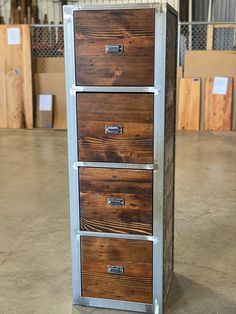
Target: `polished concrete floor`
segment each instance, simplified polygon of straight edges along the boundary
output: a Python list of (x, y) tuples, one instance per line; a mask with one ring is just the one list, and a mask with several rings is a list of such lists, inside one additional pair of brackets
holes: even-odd
[[(0, 314), (116, 314), (124, 312), (71, 307), (71, 279), (69, 217), (66, 133), (62, 131), (5, 131), (0, 131)], [(236, 142), (236, 133), (179, 133), (177, 140), (176, 199), (175, 274), (166, 308), (166, 314), (236, 314)]]

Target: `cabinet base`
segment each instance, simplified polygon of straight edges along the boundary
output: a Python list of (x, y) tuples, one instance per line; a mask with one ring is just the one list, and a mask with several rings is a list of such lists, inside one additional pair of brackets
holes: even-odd
[(158, 314), (158, 312), (154, 310), (154, 306), (151, 304), (140, 303), (134, 302), (121, 301), (106, 299), (91, 298), (79, 297), (78, 299), (74, 301), (74, 305), (78, 305), (85, 306), (102, 308), (113, 309), (131, 311), (145, 313), (153, 313)]

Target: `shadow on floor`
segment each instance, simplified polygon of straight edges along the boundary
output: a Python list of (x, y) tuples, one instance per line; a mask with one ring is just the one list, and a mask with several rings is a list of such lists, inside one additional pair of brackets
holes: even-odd
[(175, 273), (172, 282), (167, 301), (165, 307), (165, 314), (205, 314), (236, 314), (236, 303), (228, 299), (224, 296), (217, 293), (215, 291), (205, 287), (202, 285), (181, 275)]

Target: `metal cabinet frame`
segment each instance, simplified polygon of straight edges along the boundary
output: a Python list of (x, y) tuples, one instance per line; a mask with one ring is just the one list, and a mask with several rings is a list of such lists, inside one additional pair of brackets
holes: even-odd
[[(164, 139), (165, 117), (165, 95), (166, 43), (166, 14), (168, 9), (177, 16), (177, 12), (167, 4), (149, 3), (147, 4), (107, 5), (70, 5), (64, 7), (65, 60), (66, 68), (67, 110), (69, 165), (70, 207), (72, 254), (72, 271), (73, 303), (75, 304), (107, 308), (159, 314), (163, 314), (163, 206), (164, 172)], [(144, 9), (143, 8), (155, 8), (155, 57), (154, 86), (146, 87), (124, 87), (106, 86), (102, 87), (86, 86), (76, 86), (75, 79), (75, 57), (73, 11), (81, 10)], [(76, 92), (97, 92), (154, 93), (154, 164), (148, 164), (106, 163), (102, 162), (78, 162), (77, 125), (76, 96)], [(80, 231), (79, 198), (79, 191), (78, 176), (80, 167), (104, 167), (109, 168), (153, 170), (153, 236), (131, 235)], [(81, 292), (81, 272), (80, 249), (80, 236), (91, 236), (153, 241), (153, 304), (149, 304), (114, 300), (82, 297)]]

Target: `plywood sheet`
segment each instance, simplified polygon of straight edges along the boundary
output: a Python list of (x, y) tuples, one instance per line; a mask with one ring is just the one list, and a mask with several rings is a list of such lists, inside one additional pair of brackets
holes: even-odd
[(204, 126), (205, 130), (220, 131), (227, 131), (231, 130), (231, 119), (232, 97), (233, 79), (229, 76), (228, 81), (227, 90), (225, 95), (221, 94), (215, 94), (213, 89), (214, 87), (214, 82), (215, 78), (206, 78), (205, 83), (205, 105)]
[(179, 82), (179, 90), (178, 113), (178, 130), (190, 130), (195, 131), (199, 130), (200, 108), (200, 78), (181, 78)]
[[(2, 25), (0, 27), (0, 128), (33, 128), (33, 117), (32, 94), (32, 79), (31, 58), (30, 35), (29, 25), (15, 25), (14, 26)], [(10, 45), (8, 39), (8, 29), (12, 28), (16, 28), (19, 29), (20, 35), (20, 39), (19, 44), (14, 44)]]
[[(200, 77), (202, 80), (202, 91), (201, 102), (202, 106), (201, 122), (201, 129), (204, 129), (204, 110), (205, 86), (204, 82), (206, 77), (222, 76), (226, 77), (227, 76), (233, 77), (235, 83), (236, 77), (236, 51), (186, 51), (185, 56), (185, 60), (184, 77)], [(232, 112), (232, 129), (236, 131), (236, 88), (234, 88), (234, 92)]]
[(54, 118), (53, 129), (67, 129), (66, 118), (66, 102), (65, 79), (65, 73), (39, 73), (34, 75), (35, 83), (35, 91), (36, 95), (43, 94), (52, 94), (54, 102)]

